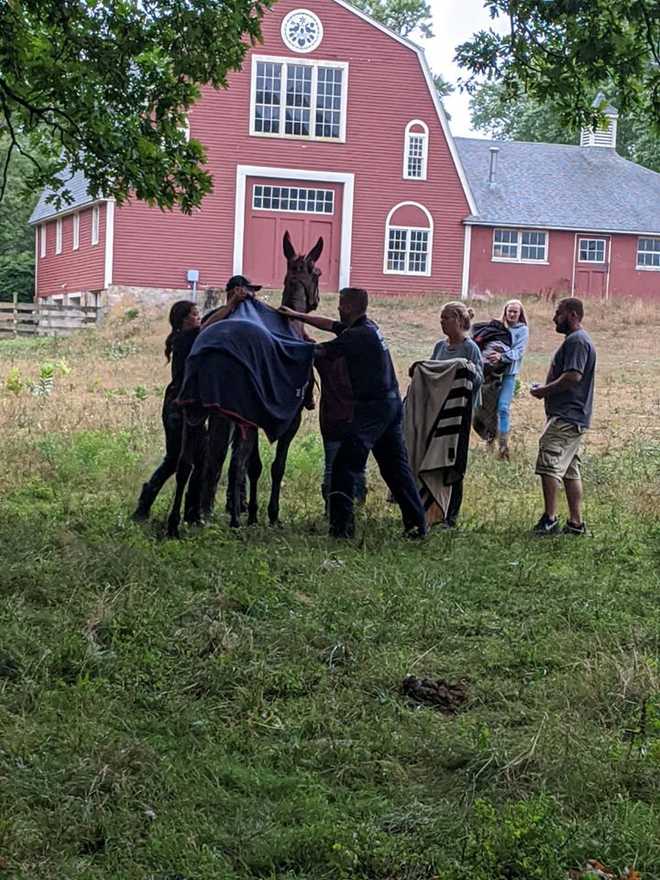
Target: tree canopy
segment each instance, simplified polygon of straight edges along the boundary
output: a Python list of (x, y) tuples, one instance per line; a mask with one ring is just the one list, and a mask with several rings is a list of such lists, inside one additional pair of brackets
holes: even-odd
[[(511, 99), (504, 84), (500, 82), (487, 82), (476, 88), (470, 100), (471, 121), (473, 128), (497, 139), (575, 144), (579, 142), (579, 129), (574, 125), (565, 123), (560, 109), (555, 101), (549, 99), (542, 103), (521, 92)], [(660, 172), (660, 147), (649, 121), (639, 109), (635, 109), (618, 118), (617, 151), (625, 158)], [(614, 105), (618, 104), (618, 96), (613, 90), (606, 95)]]
[(75, 0), (8, 0), (0, 5), (0, 121), (7, 138), (1, 155), (0, 202), (7, 191), (10, 164), (17, 153), (27, 162), (24, 183), (27, 191), (62, 186), (57, 176), (66, 167), (84, 172), (92, 193), (113, 196), (121, 203), (131, 194), (151, 204), (190, 212), (212, 188), (212, 178), (204, 166), (206, 156), (202, 144), (186, 136), (186, 113), (199, 96), (201, 85), (225, 86), (228, 72), (239, 68), (249, 45), (259, 39), (261, 16), (274, 0), (122, 0), (118, 2), (79, 2)]
[(483, 77), (503, 83), (510, 98), (514, 98), (523, 91), (542, 104), (551, 96), (564, 126), (597, 125), (600, 110), (592, 108), (593, 95), (609, 82), (617, 93), (619, 111), (623, 116), (637, 113), (660, 133), (660, 0), (486, 0), (492, 19), (503, 17), (509, 24), (508, 33), (500, 34), (491, 29), (481, 31), (456, 49), (456, 61), (471, 72), (464, 84), (473, 91)]
[(425, 38), (433, 37), (430, 4), (424, 0), (351, 0), (352, 4), (368, 14), (377, 21), (399, 34), (406, 37), (418, 29)]

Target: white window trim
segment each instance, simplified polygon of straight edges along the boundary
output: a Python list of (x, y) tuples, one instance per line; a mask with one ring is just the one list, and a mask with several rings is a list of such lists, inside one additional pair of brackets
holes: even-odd
[[(660, 272), (660, 266), (639, 265), (640, 245), (640, 241), (643, 239), (649, 239), (660, 240), (660, 236), (655, 235), (653, 236), (643, 236), (645, 235), (637, 237), (636, 256), (636, 269), (639, 271), (643, 271)], [(651, 252), (645, 251), (646, 254)]]
[[(427, 180), (429, 141), (429, 129), (424, 121), (416, 119), (411, 121), (406, 125), (404, 140), (403, 173), (403, 179), (423, 181)], [(411, 136), (423, 137), (422, 160), (422, 173), (419, 177), (408, 174), (408, 167), (410, 144), (410, 140)], [(423, 128), (423, 132), (413, 132), (412, 129), (415, 125)]]
[(42, 223), (39, 228), (39, 255), (42, 259), (46, 257), (47, 251), (47, 223)]
[[(249, 135), (261, 138), (270, 138), (300, 141), (318, 141), (332, 143), (346, 143), (346, 130), (349, 62), (280, 56), (252, 55), (250, 98)], [(277, 133), (256, 131), (255, 124), (257, 66), (259, 62), (280, 64), (284, 67), (289, 64), (300, 66), (306, 65), (314, 68), (327, 67), (342, 69), (342, 91), (340, 113), (340, 134), (339, 138), (321, 137), (312, 134), (308, 135), (287, 134), (282, 131)], [(313, 73), (310, 100), (310, 121), (315, 125), (314, 117), (316, 106), (317, 84), (317, 77)], [(280, 129), (284, 128), (285, 103), (280, 102)], [(281, 96), (286, 94), (286, 72), (283, 68), (281, 82)]]
[[(549, 265), (549, 248), (550, 240), (548, 230), (527, 228), (523, 229), (519, 229), (512, 227), (493, 227), (491, 254), (491, 262), (497, 262), (532, 265)], [(522, 236), (523, 232), (536, 232), (545, 234), (545, 259), (541, 260), (522, 258)], [(497, 257), (494, 255), (495, 245), (495, 232), (499, 230), (517, 232), (517, 241), (518, 255), (516, 258), (510, 257)]]
[[(433, 217), (426, 207), (419, 203), (411, 201), (405, 201), (394, 206), (389, 212), (386, 219), (385, 226), (383, 267), (383, 273), (387, 275), (429, 277), (432, 273), (432, 265), (434, 230)], [(388, 269), (389, 234), (391, 229), (401, 230), (424, 231), (429, 233), (428, 239), (429, 245), (427, 255), (427, 269), (423, 272), (413, 272)], [(428, 227), (411, 226), (391, 225), (391, 219), (400, 208), (409, 206), (417, 208), (423, 212), (428, 219)]]
[(63, 225), (62, 218), (57, 218), (56, 223), (55, 248), (55, 254), (59, 256), (62, 252), (63, 236)]
[(343, 184), (340, 251), (339, 282), (340, 289), (350, 285), (355, 177), (353, 173), (326, 171), (316, 171), (265, 166), (238, 165), (236, 171), (236, 192), (234, 226), (233, 274), (243, 274), (243, 263), (245, 228), (245, 212), (247, 181), (248, 177), (257, 177), (301, 181), (313, 181)]
[[(577, 262), (587, 265), (603, 265), (606, 263), (607, 245), (608, 238), (596, 236), (589, 237), (578, 237), (578, 250), (577, 248), (578, 258)], [(604, 245), (603, 250), (603, 259), (594, 260), (584, 259), (580, 258), (580, 253), (583, 242), (592, 242), (590, 241), (603, 242)]]
[(73, 215), (72, 224), (72, 250), (78, 250), (80, 245), (80, 213), (76, 211)]
[(98, 246), (100, 239), (100, 212), (98, 204), (92, 207), (91, 224), (91, 228), (90, 232), (91, 238), (91, 246)]
[[(253, 186), (252, 206), (252, 210), (257, 211), (274, 211), (278, 213), (289, 213), (309, 215), (315, 215), (321, 217), (330, 217), (334, 216), (335, 210), (335, 190), (325, 190), (321, 187), (309, 187), (309, 189), (313, 189), (317, 191), (330, 192), (332, 195), (331, 203), (332, 207), (332, 212), (320, 211), (310, 211), (303, 209), (257, 207), (254, 203), (254, 188)], [(280, 185), (266, 184), (257, 184), (254, 186), (271, 186), (271, 188), (285, 188), (285, 184)], [(289, 189), (294, 188), (302, 188), (289, 185)]]

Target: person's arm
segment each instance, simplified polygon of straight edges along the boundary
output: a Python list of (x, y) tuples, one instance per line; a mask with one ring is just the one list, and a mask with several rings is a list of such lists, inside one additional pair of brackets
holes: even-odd
[(305, 313), (296, 311), (282, 305), (278, 310), (281, 315), (291, 320), (297, 320), (321, 330), (328, 332), (334, 332), (334, 327), (337, 322), (332, 319), (317, 315), (309, 315)]
[(580, 383), (582, 379), (583, 375), (580, 371), (575, 370), (571, 370), (563, 373), (555, 380), (544, 385), (533, 386), (530, 391), (531, 395), (538, 399), (542, 399), (563, 391)]
[(530, 394), (537, 399), (542, 399), (564, 391), (580, 383), (587, 365), (589, 356), (589, 346), (579, 339), (576, 343), (569, 343), (563, 359), (563, 370), (559, 377), (552, 381), (546, 380), (545, 384), (532, 387)]
[(225, 319), (237, 308), (239, 304), (247, 299), (253, 299), (255, 294), (243, 288), (236, 288), (229, 293), (227, 303), (219, 308), (213, 313), (203, 322), (202, 326), (203, 330), (212, 324)]
[(469, 350), (469, 360), (474, 365), (475, 371), (475, 376), (473, 382), (473, 396), (476, 399), (484, 380), (483, 367), (481, 353), (477, 345), (473, 342)]
[(523, 324), (515, 344), (511, 347), (501, 352), (492, 352), (487, 359), (489, 363), (494, 364), (501, 361), (508, 364), (513, 363), (519, 363), (523, 358), (528, 344), (529, 334), (528, 328)]

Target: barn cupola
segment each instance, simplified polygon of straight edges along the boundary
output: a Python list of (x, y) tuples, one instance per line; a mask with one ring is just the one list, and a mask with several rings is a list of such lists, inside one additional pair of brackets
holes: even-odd
[(595, 129), (587, 128), (582, 128), (581, 133), (580, 146), (585, 147), (602, 147), (616, 149), (617, 129), (618, 111), (608, 103), (602, 93), (598, 93), (592, 105), (593, 109), (598, 109), (604, 116), (606, 120), (604, 125)]

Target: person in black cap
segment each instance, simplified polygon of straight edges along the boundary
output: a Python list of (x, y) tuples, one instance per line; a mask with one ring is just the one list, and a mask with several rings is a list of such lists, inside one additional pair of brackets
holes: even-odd
[(227, 301), (226, 305), (217, 308), (208, 313), (202, 320), (202, 328), (225, 318), (234, 311), (237, 306), (246, 299), (253, 298), (254, 294), (263, 288), (262, 286), (253, 284), (244, 276), (240, 275), (235, 275), (230, 278), (226, 285)]
[(340, 401), (348, 415), (340, 446), (333, 464), (329, 501), (330, 535), (339, 538), (354, 537), (354, 501), (356, 478), (363, 471), (370, 451), (374, 454), (383, 478), (400, 508), (406, 535), (422, 539), (427, 533), (425, 513), (409, 463), (402, 430), (402, 404), (395, 372), (388, 347), (378, 326), (367, 317), (368, 292), (360, 288), (343, 288), (339, 294), (339, 321), (280, 308), (280, 313), (336, 335), (336, 339), (316, 346), (315, 357), (320, 360), (330, 359), (343, 365), (347, 380), (344, 386), (345, 400)]

